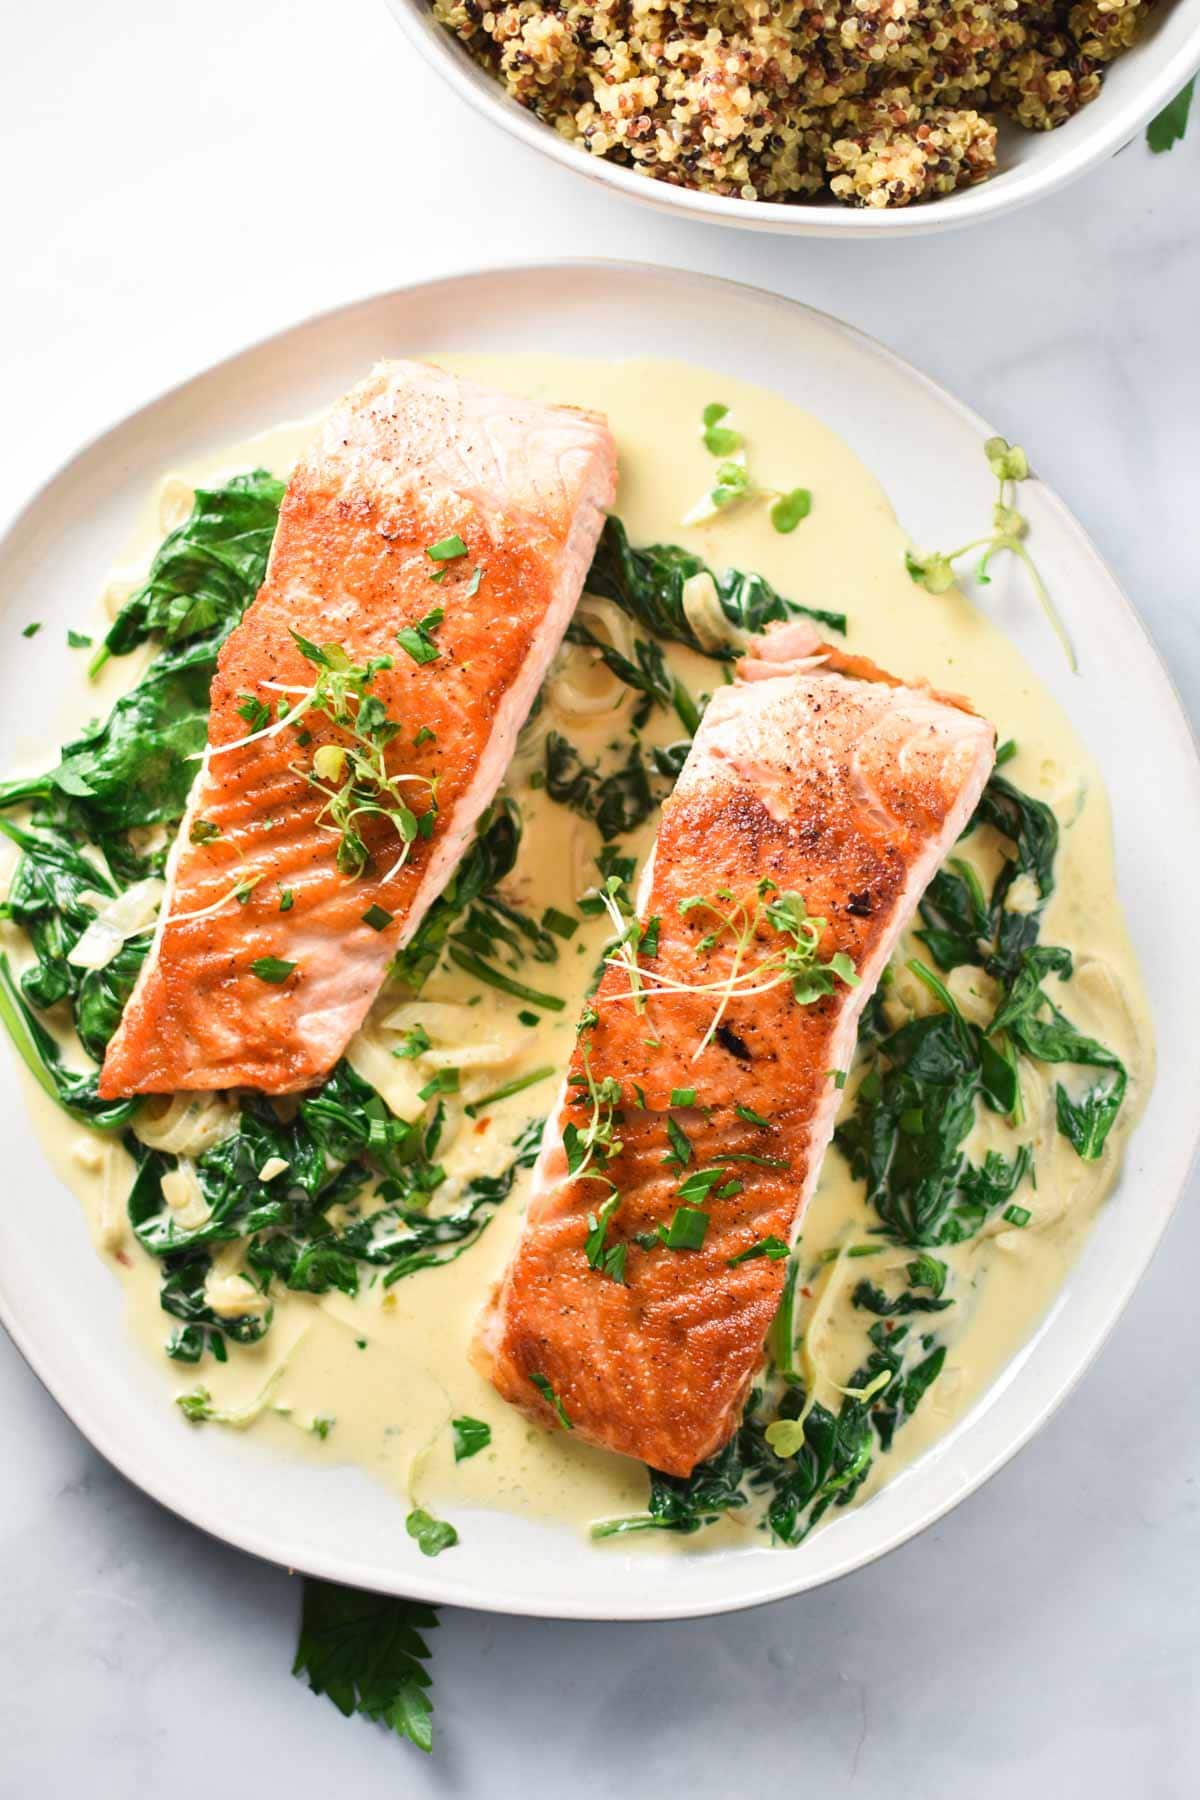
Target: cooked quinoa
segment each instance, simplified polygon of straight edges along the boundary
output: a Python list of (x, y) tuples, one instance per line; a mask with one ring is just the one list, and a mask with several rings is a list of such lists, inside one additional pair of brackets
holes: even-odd
[(813, 0), (519, 0), (489, 7), (486, 0), (432, 0), (434, 12), (520, 102), (573, 143), (666, 182), (748, 200), (805, 200), (823, 194), (849, 205), (883, 207), (922, 201), (980, 181), (995, 168), (998, 114), (1030, 130), (1052, 130), (1098, 93), (1105, 65), (1136, 40), (1156, 0)]

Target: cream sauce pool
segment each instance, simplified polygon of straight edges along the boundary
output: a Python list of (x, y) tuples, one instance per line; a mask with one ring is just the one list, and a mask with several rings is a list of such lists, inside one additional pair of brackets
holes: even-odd
[[(1038, 1183), (1015, 1196), (1033, 1215), (1025, 1230), (994, 1221), (975, 1240), (937, 1252), (951, 1267), (955, 1305), (935, 1319), (949, 1354), (942, 1375), (872, 1469), (863, 1498), (949, 1429), (1038, 1325), (1109, 1191), (1153, 1073), (1146, 1003), (1116, 898), (1107, 801), (1095, 765), (1063, 715), (1003, 635), (955, 591), (935, 598), (912, 583), (903, 564), (907, 540), (875, 478), (823, 424), (767, 392), (678, 363), (455, 356), (436, 360), (506, 389), (604, 410), (618, 440), (621, 476), (617, 508), (633, 542), (684, 542), (715, 566), (758, 570), (793, 600), (849, 614), (848, 645), (897, 673), (964, 693), (1019, 750), (1005, 774), (1056, 809), (1062, 831), (1055, 893), (1044, 915), (1043, 941), (1069, 946), (1077, 960), (1068, 1005), (1074, 1023), (1116, 1050), (1131, 1072), (1128, 1097), (1100, 1162), (1084, 1164), (1053, 1125), (1052, 1081), (1040, 1067), (1023, 1062), (1024, 1126), (984, 1114), (965, 1147), (970, 1157), (1033, 1143)], [(125, 1287), (130, 1328), (163, 1372), (163, 1400), (203, 1385), (228, 1426), (252, 1430), (265, 1445), (332, 1464), (353, 1461), (396, 1490), (398, 1499), (454, 1519), (470, 1507), (498, 1507), (578, 1525), (644, 1508), (647, 1478), (640, 1466), (536, 1427), (503, 1403), (466, 1359), (475, 1317), (520, 1235), (524, 1196), (520, 1182), (476, 1245), (453, 1264), (348, 1297), (275, 1293), (273, 1323), (262, 1343), (193, 1369), (166, 1360), (157, 1263), (133, 1239), (124, 1214), (133, 1165), (121, 1147), (64, 1119), (30, 1082), (30, 1110), (56, 1170), (81, 1197), (97, 1246)], [(522, 1025), (520, 1002), (440, 968), (415, 1002), (383, 997), (349, 1055), (399, 1114), (416, 1116), (416, 1091), (439, 1065), (460, 1067), (462, 1104), (538, 1067), (566, 1065), (577, 1012), (606, 938), (606, 921), (589, 918), (553, 964), (527, 963), (524, 980), (566, 999), (564, 1014)], [(520, 858), (503, 891), (536, 917), (549, 905), (568, 912), (597, 879), (598, 832), (531, 785), (546, 729), (560, 730), (591, 761), (627, 732), (633, 698), (583, 649), (566, 649), (507, 778), (526, 822)], [(838, 1151), (830, 1149), (802, 1232), (798, 1324), (801, 1364), (817, 1398), (837, 1409), (840, 1389), (864, 1357), (867, 1316), (849, 1302), (856, 1279), (900, 1270), (913, 1253), (888, 1246), (864, 1262), (845, 1253), (866, 1242), (872, 1218)], [(260, 464), (285, 477), (314, 427), (312, 421), (282, 426), (165, 477), (104, 597), (109, 616), (138, 582), (162, 535), (189, 511), (192, 486)], [(714, 463), (698, 435), (701, 410), (713, 400), (729, 405), (760, 483), (812, 489), (812, 514), (789, 536), (772, 529), (764, 504), (745, 503), (691, 528), (680, 523), (713, 481)], [(443, 1162), (452, 1178), (498, 1170), (522, 1126), (553, 1103), (554, 1077), (469, 1120), (453, 1099)], [(59, 743), (141, 672), (141, 660), (125, 658), (71, 697), (56, 740), (29, 763), (53, 761)], [(986, 1021), (993, 1005), (980, 970), (958, 969), (948, 983), (966, 1014)], [(449, 1421), (464, 1413), (491, 1425), (491, 1446), (456, 1465)], [(213, 1108), (197, 1119), (177, 1106), (165, 1122), (167, 1148), (201, 1149)], [(933, 1004), (923, 986), (901, 971), (886, 1002), (894, 1024)], [(675, 648), (669, 660), (694, 695), (712, 689), (721, 666)], [(420, 1022), (432, 1043), (427, 1057), (407, 1062), (390, 1055), (402, 1031)], [(748, 1513), (696, 1541), (646, 1534), (656, 1548), (726, 1541), (753, 1523)], [(611, 607), (586, 600), (595, 630), (618, 639), (629, 627)], [(979, 830), (959, 850), (989, 878), (990, 833)], [(643, 735), (663, 744), (679, 738), (678, 723), (658, 710)], [(653, 819), (619, 847), (642, 861), (654, 837)], [(237, 1247), (219, 1253), (220, 1275), (237, 1279)], [(22, 941), (5, 926), (10, 953), (19, 960)], [(895, 964), (922, 947), (904, 944)]]

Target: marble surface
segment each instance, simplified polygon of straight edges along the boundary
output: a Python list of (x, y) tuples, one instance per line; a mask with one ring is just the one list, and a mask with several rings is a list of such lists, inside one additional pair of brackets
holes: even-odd
[[(446, 1612), (436, 1639), (438, 1750), (431, 1763), (362, 1722), (346, 1722), (289, 1676), (299, 1584), (195, 1533), (144, 1499), (90, 1451), (0, 1335), (0, 1797), (10, 1800), (79, 1787), (95, 1800), (141, 1793), (268, 1792), (285, 1777), (292, 1795), (517, 1794), (530, 1786), (585, 1796), (658, 1794), (665, 1783), (700, 1800), (755, 1785), (855, 1796), (1118, 1794), (1163, 1800), (1194, 1794), (1200, 1749), (1200, 1442), (1192, 1367), (1199, 1218), (1194, 1191), (1108, 1348), (1079, 1391), (1029, 1450), (942, 1524), (883, 1563), (801, 1600), (710, 1622), (632, 1627), (572, 1626)], [(376, 0), (83, 4), (9, 9), (0, 90), (5, 127), (3, 349), (6, 430), (0, 437), (0, 514), (6, 514), (81, 440), (183, 373), (316, 308), (451, 268), (556, 255), (615, 255), (708, 270), (794, 294), (880, 336), (1021, 440), (1086, 524), (1144, 614), (1194, 715), (1200, 703), (1200, 633), (1190, 519), (1196, 510), (1197, 136), (1161, 160), (1137, 144), (1066, 194), (978, 232), (876, 245), (791, 242), (679, 224), (580, 184), (484, 127), (415, 63)]]

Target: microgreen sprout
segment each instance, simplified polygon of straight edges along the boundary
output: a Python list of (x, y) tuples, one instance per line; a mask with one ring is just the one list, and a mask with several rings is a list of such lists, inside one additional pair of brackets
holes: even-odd
[(744, 435), (730, 423), (730, 408), (719, 401), (706, 405), (701, 416), (700, 434), (706, 450), (720, 462), (714, 482), (682, 519), (684, 525), (706, 522), (744, 501), (756, 499), (769, 503), (771, 525), (781, 534), (791, 533), (812, 509), (812, 494), (807, 488), (796, 488), (786, 492), (762, 486), (751, 475), (747, 467)]
[[(436, 816), (436, 780), (388, 769), (385, 751), (403, 727), (388, 716), (384, 702), (369, 690), (378, 674), (394, 666), (391, 655), (378, 656), (356, 665), (341, 644), (317, 645), (293, 630), (290, 635), (303, 656), (319, 673), (309, 689), (273, 683), (264, 684), (286, 697), (277, 704), (275, 721), (234, 742), (212, 749), (213, 756), (295, 728), (308, 712), (322, 713), (345, 736), (346, 742), (324, 742), (314, 752), (308, 767), (292, 766), (324, 799), (317, 825), (338, 837), (337, 865), (351, 879), (362, 875), (372, 857), (361, 830), (368, 819), (385, 819), (400, 841), (400, 851), (381, 880), (386, 883), (402, 868), (416, 839), (430, 837)], [(401, 789), (407, 784), (425, 789), (429, 802), (423, 813), (416, 813), (408, 804)]]
[(1077, 672), (1077, 662), (1072, 645), (1043, 580), (1024, 543), (1029, 530), (1028, 521), (1014, 504), (1016, 486), (1031, 475), (1028, 460), (1024, 449), (998, 436), (986, 440), (983, 451), (999, 488), (993, 511), (993, 531), (948, 552), (917, 552), (910, 548), (906, 553), (906, 567), (912, 580), (934, 596), (948, 592), (955, 582), (955, 562), (974, 551), (983, 551), (974, 572), (981, 585), (990, 583), (989, 564), (998, 551), (1008, 550), (1024, 564), (1041, 606), (1062, 647), (1072, 672)]
[[(693, 982), (643, 966), (638, 959), (638, 937), (626, 925), (611, 897), (605, 901), (622, 932), (605, 961), (625, 970), (630, 982), (626, 992), (604, 995), (600, 1003), (632, 1000), (636, 1010), (643, 1011), (648, 994), (709, 994), (718, 1001), (712, 1019), (693, 1056), (695, 1061), (713, 1039), (732, 1000), (758, 997), (785, 983), (790, 984), (797, 1004), (806, 1005), (834, 992), (838, 981), (855, 988), (859, 980), (853, 960), (842, 950), (822, 961), (818, 949), (827, 929), (827, 920), (810, 915), (801, 894), (781, 891), (765, 876), (748, 897), (738, 897), (726, 887), (711, 894), (688, 897), (678, 903), (678, 915), (704, 917), (713, 921), (692, 947), (701, 956), (718, 949), (728, 953), (728, 965), (723, 976)], [(752, 952), (766, 930), (786, 941), (771, 946), (763, 957), (753, 959)]]

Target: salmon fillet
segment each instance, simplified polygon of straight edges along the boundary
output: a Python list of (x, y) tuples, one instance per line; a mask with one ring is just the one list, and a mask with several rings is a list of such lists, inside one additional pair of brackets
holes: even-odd
[[(387, 969), (453, 871), (481, 814), (500, 784), (516, 737), (568, 625), (615, 489), (615, 449), (607, 424), (597, 415), (497, 394), (426, 365), (385, 363), (334, 409), (293, 474), (285, 495), (264, 585), (221, 651), (213, 686), (208, 750), (169, 866), (167, 895), (157, 935), (100, 1073), (102, 1096), (246, 1086), (274, 1094), (304, 1089), (327, 1073), (361, 1023)], [(427, 811), (428, 781), (438, 782), (432, 832), (405, 847), (392, 815), (365, 820), (370, 860), (357, 876), (338, 868), (339, 835), (323, 814), (326, 797), (309, 778), (319, 748), (348, 742), (329, 716), (311, 709), (296, 725), (247, 743), (256, 700), (274, 709), (283, 690), (309, 690), (319, 670), (298, 648), (293, 631), (317, 645), (340, 644), (354, 664), (391, 656), (369, 688), (400, 728), (384, 752), (388, 776), (404, 773), (414, 815)], [(425, 632), (437, 658), (418, 662), (397, 642), (398, 628), (415, 628), (437, 607), (445, 619)], [(444, 546), (457, 536), (466, 554), (446, 557)], [(255, 882), (243, 905), (232, 890)]]
[[(715, 693), (663, 817), (636, 906), (643, 929), (657, 917), (657, 953), (640, 955), (643, 1010), (633, 1004), (630, 969), (610, 961), (582, 1023), (563, 1099), (545, 1135), (522, 1241), (477, 1333), (473, 1358), (504, 1397), (549, 1427), (568, 1419), (577, 1436), (684, 1477), (736, 1428), (782, 1293), (787, 1263), (761, 1256), (730, 1266), (730, 1260), (769, 1237), (793, 1241), (831, 1136), (839, 1097), (834, 1074), (850, 1067), (861, 1012), (928, 883), (970, 817), (994, 763), (994, 730), (959, 701), (916, 688), (819, 644), (809, 627), (786, 626), (758, 641), (739, 665), (739, 680)], [(765, 906), (791, 892), (824, 924), (816, 956), (852, 958), (850, 977), (830, 972), (825, 996), (801, 1005), (787, 979), (771, 985), (772, 959), (792, 940), (767, 921)], [(686, 1203), (710, 1216), (700, 1248), (671, 1248), (656, 1236)], [(599, 1111), (620, 1145), (615, 1155), (579, 1165), (579, 1142), (565, 1146)], [(702, 895), (728, 915), (758, 918), (736, 970), (736, 932), (719, 928), (708, 906), (680, 906)], [(602, 1248), (623, 1248), (623, 1281), (594, 1266), (602, 1203), (611, 1208)], [(687, 1156), (667, 1133), (670, 1121), (685, 1135)]]

